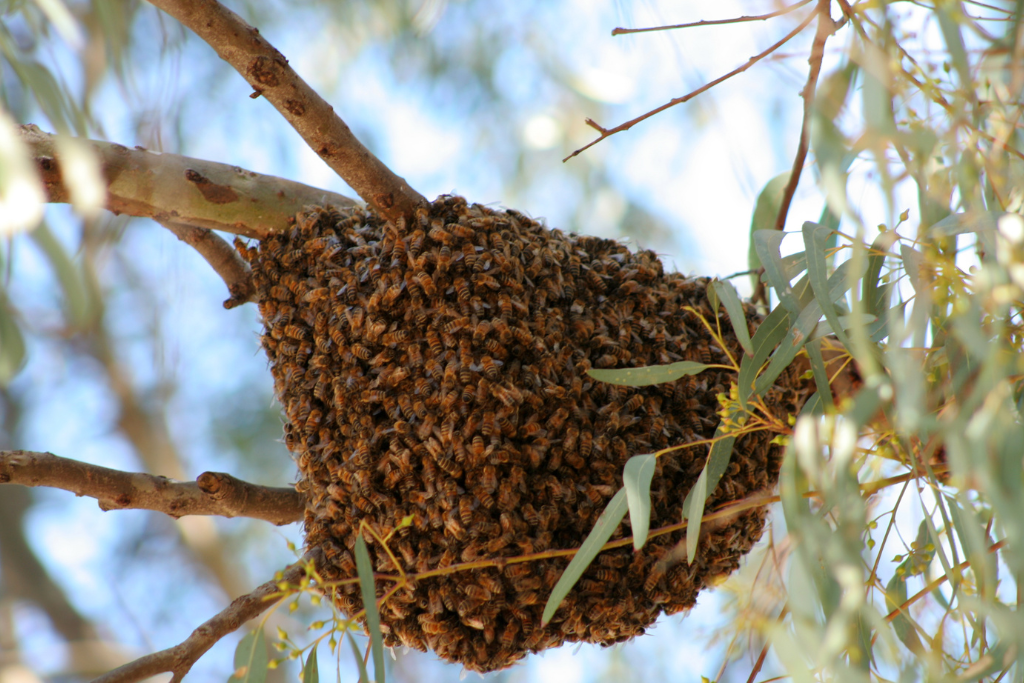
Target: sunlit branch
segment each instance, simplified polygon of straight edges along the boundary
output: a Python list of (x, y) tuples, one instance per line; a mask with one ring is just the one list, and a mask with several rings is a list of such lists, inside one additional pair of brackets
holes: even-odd
[[(807, 79), (801, 94), (803, 101), (803, 109), (802, 122), (797, 151), (793, 162), (788, 181), (784, 189), (780, 202), (780, 207), (774, 225), (774, 230), (783, 230), (790, 206), (801, 176), (809, 147), (809, 136), (817, 82), (819, 77), (827, 39), (845, 22), (845, 18), (839, 22), (834, 22), (830, 16), (831, 0), (818, 0), (816, 11), (818, 22), (809, 60), (809, 70)], [(764, 281), (759, 276), (752, 298), (752, 302), (766, 301)]]
[(390, 220), (412, 216), (416, 208), (427, 205), (427, 201), (402, 178), (396, 175), (357, 140), (345, 122), (334, 112), (333, 108), (294, 71), (286, 58), (253, 27), (215, 0), (149, 0), (152, 4), (178, 20), (205, 41), (253, 87), (255, 97), (262, 97), (272, 104), (317, 155), (358, 193), (361, 198)]
[(132, 683), (144, 680), (161, 673), (172, 673), (171, 683), (179, 683), (198, 660), (220, 640), (271, 607), (279, 596), (281, 584), (297, 584), (305, 575), (308, 564), (316, 561), (312, 551), (297, 562), (287, 567), (279, 577), (265, 583), (250, 593), (234, 600), (229, 606), (194, 630), (186, 640), (170, 648), (144, 656), (109, 672), (94, 680), (93, 683)]
[[(217, 230), (259, 239), (287, 228), (290, 220), (306, 206), (327, 204), (343, 207), (355, 206), (353, 200), (338, 194), (280, 178), (256, 173), (234, 166), (167, 153), (158, 153), (139, 148), (130, 149), (122, 145), (99, 141), (87, 141), (92, 150), (98, 155), (107, 191), (106, 208), (115, 213), (172, 221), (184, 225)], [(69, 203), (69, 194), (62, 177), (54, 136), (31, 124), (20, 127), (20, 137), (30, 148), (41, 173), (49, 202)]]
[(816, 13), (811, 13), (794, 29), (779, 41), (760, 53), (750, 58), (745, 64), (681, 97), (671, 100), (667, 103), (631, 120), (612, 128), (607, 129), (602, 127), (591, 119), (586, 119), (587, 124), (599, 132), (600, 136), (583, 147), (580, 148), (562, 160), (565, 162), (614, 134), (628, 130), (637, 124), (663, 111), (679, 104), (684, 103), (723, 82), (747, 70), (752, 66), (777, 50), (805, 29), (812, 21)]
[(130, 473), (65, 458), (48, 453), (16, 450), (0, 452), (0, 484), (15, 484), (56, 488), (96, 499), (102, 510), (141, 509), (161, 512), (176, 518), (191, 515), (245, 517), (267, 521), (279, 526), (300, 521), (304, 513), (304, 499), (292, 488), (261, 486), (242, 481), (225, 473), (205, 472), (194, 482), (181, 482), (145, 473)]
[(209, 229), (183, 224), (168, 220), (159, 220), (160, 224), (176, 235), (179, 239), (195, 249), (222, 279), (228, 288), (230, 298), (224, 302), (224, 307), (230, 309), (253, 300), (256, 293), (250, 268), (241, 258), (237, 251), (222, 238)]
[(801, 1), (777, 11), (765, 14), (736, 17), (731, 19), (711, 20), (703, 20), (691, 23), (632, 29), (622, 28), (615, 28), (612, 32), (612, 36), (648, 32), (706, 26), (732, 24), (765, 20), (787, 14), (811, 2), (811, 0), (801, 0)]

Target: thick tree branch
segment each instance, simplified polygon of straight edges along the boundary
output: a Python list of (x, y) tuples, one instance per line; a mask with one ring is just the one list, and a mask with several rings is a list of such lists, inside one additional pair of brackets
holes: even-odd
[(411, 218), (416, 208), (427, 205), (426, 199), (395, 174), (357, 140), (347, 125), (334, 111), (289, 65), (287, 59), (251, 26), (216, 0), (149, 0), (152, 4), (172, 16), (193, 31), (244, 77), (257, 94), (271, 103), (311, 148), (369, 204), (390, 220), (402, 217)]
[(236, 599), (225, 609), (193, 631), (186, 640), (175, 646), (140, 658), (116, 669), (94, 680), (93, 683), (134, 683), (162, 673), (172, 673), (171, 683), (180, 682), (198, 660), (222, 638), (238, 629), (246, 622), (258, 616), (273, 605), (273, 597), (280, 592), (279, 584), (296, 585), (304, 577), (307, 564), (317, 560), (311, 551), (297, 562), (286, 568), (281, 576), (263, 584), (250, 593)]
[(222, 279), (228, 287), (230, 298), (224, 302), (224, 308), (231, 309), (252, 300), (256, 293), (250, 268), (231, 245), (209, 229), (163, 220), (159, 223), (176, 235), (179, 239), (195, 249), (207, 262)]
[(141, 473), (130, 473), (68, 459), (48, 453), (15, 450), (0, 452), (0, 483), (53, 487), (96, 499), (103, 510), (128, 509), (143, 509), (162, 512), (175, 518), (191, 515), (214, 515), (228, 517), (248, 517), (282, 525), (302, 520), (304, 512), (304, 502), (300, 494), (291, 488), (265, 487), (241, 481), (227, 474), (208, 472), (201, 474), (195, 483), (174, 481), (165, 477)]
[[(330, 204), (341, 207), (355, 206), (354, 201), (342, 195), (272, 176), (259, 174), (233, 166), (171, 154), (151, 152), (141, 148), (129, 149), (123, 145), (90, 140), (90, 145), (99, 157), (107, 188), (106, 208), (115, 213), (156, 219), (185, 225), (217, 230), (259, 239), (287, 228), (289, 221), (305, 206), (312, 204)], [(49, 201), (63, 203), (69, 202), (69, 195), (63, 181), (55, 147), (55, 137), (30, 124), (20, 127), (21, 139), (30, 146), (41, 173)]]

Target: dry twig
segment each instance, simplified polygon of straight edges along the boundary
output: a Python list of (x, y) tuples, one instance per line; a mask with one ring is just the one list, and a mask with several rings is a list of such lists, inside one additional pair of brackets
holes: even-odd
[(586, 123), (600, 133), (599, 137), (575, 151), (562, 160), (565, 162), (614, 134), (628, 130), (637, 124), (669, 108), (688, 101), (721, 83), (745, 71), (764, 58), (776, 51), (806, 28), (812, 21), (816, 13), (811, 13), (795, 28), (779, 41), (760, 53), (750, 58), (747, 62), (730, 72), (708, 83), (685, 95), (674, 99), (644, 114), (613, 128), (606, 129), (591, 119), (586, 119)]
[[(172, 221), (186, 225), (218, 230), (259, 239), (287, 228), (290, 220), (307, 205), (314, 204), (350, 207), (356, 205), (354, 201), (342, 195), (280, 178), (256, 173), (234, 166), (167, 153), (155, 153), (139, 147), (132, 149), (118, 144), (89, 140), (88, 144), (99, 158), (107, 190), (106, 208), (114, 213)], [(29, 124), (20, 127), (20, 138), (31, 148), (50, 202), (67, 203), (70, 195), (63, 181), (54, 135), (43, 132), (37, 126)]]
[(238, 629), (246, 622), (258, 616), (272, 606), (272, 600), (280, 591), (279, 584), (297, 584), (305, 574), (308, 563), (318, 560), (311, 551), (298, 561), (285, 569), (281, 576), (263, 584), (250, 593), (236, 599), (225, 609), (193, 631), (185, 641), (173, 647), (144, 656), (109, 672), (94, 680), (93, 683), (134, 683), (161, 673), (172, 673), (171, 683), (179, 683), (197, 661), (222, 638)]
[(403, 216), (411, 218), (416, 208), (427, 204), (426, 199), (395, 174), (357, 140), (347, 125), (334, 111), (289, 65), (287, 59), (253, 27), (215, 0), (149, 0), (152, 4), (178, 20), (205, 41), (253, 87), (256, 96), (262, 96), (273, 105), (311, 148), (369, 204), (390, 220)]
[(267, 521), (279, 526), (300, 521), (304, 513), (304, 499), (293, 488), (269, 487), (252, 484), (223, 473), (205, 472), (198, 477), (196, 482), (178, 482), (165, 477), (142, 473), (130, 473), (81, 462), (48, 453), (15, 450), (0, 452), (0, 484), (16, 484), (57, 488), (96, 499), (103, 510), (128, 509), (143, 509), (162, 512), (175, 518), (191, 515), (245, 517)]
[(729, 19), (713, 20), (703, 20), (685, 24), (669, 25), (653, 27), (628, 29), (624, 28), (615, 28), (612, 32), (612, 36), (667, 30), (680, 29), (716, 25), (723, 25), (758, 21), (762, 21), (787, 14), (811, 2), (811, 0), (801, 0), (796, 3), (777, 11), (761, 15), (742, 16)]
[(160, 220), (158, 222), (199, 253), (222, 279), (228, 287), (230, 298), (224, 302), (224, 308), (231, 309), (254, 299), (256, 292), (250, 269), (233, 247), (209, 229), (179, 223), (174, 221)]

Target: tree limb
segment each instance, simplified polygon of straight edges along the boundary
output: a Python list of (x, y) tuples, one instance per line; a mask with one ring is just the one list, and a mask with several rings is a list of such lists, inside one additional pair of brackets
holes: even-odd
[[(106, 208), (113, 212), (221, 231), (258, 239), (286, 229), (291, 219), (305, 206), (312, 204), (330, 204), (341, 207), (356, 206), (354, 201), (342, 195), (280, 178), (256, 173), (234, 166), (172, 154), (151, 152), (142, 148), (129, 149), (123, 145), (98, 141), (89, 141), (90, 146), (99, 157), (107, 188)], [(20, 137), (31, 149), (41, 173), (50, 202), (67, 203), (69, 198), (57, 159), (54, 135), (43, 132), (36, 125), (20, 126)]]
[(205, 472), (194, 482), (181, 482), (145, 473), (130, 473), (68, 459), (48, 453), (14, 450), (0, 452), (0, 484), (15, 484), (53, 487), (96, 499), (103, 510), (128, 509), (145, 509), (164, 513), (175, 518), (194, 515), (255, 518), (281, 525), (300, 521), (304, 514), (304, 499), (292, 488), (266, 487), (245, 482), (224, 473)]
[(194, 630), (186, 640), (175, 646), (140, 658), (111, 671), (96, 679), (92, 683), (134, 683), (161, 673), (172, 673), (171, 683), (180, 682), (198, 660), (222, 638), (238, 629), (246, 622), (260, 615), (273, 605), (271, 598), (280, 592), (279, 586), (283, 583), (295, 585), (304, 577), (308, 563), (316, 561), (315, 553), (311, 551), (298, 561), (285, 569), (281, 576), (263, 584), (250, 593), (234, 600), (229, 606)]
[(179, 239), (195, 249), (207, 262), (222, 279), (228, 287), (230, 298), (224, 302), (224, 307), (230, 309), (253, 300), (256, 294), (251, 272), (249, 267), (231, 245), (211, 230), (160, 219), (160, 224), (176, 235)]
[(311, 148), (369, 204), (392, 222), (400, 217), (411, 218), (416, 208), (427, 205), (427, 201), (402, 178), (396, 175), (356, 139), (347, 125), (334, 111), (289, 65), (287, 59), (253, 27), (215, 0), (149, 0), (152, 4), (181, 22), (207, 43), (253, 87), (256, 96), (262, 96), (273, 105)]

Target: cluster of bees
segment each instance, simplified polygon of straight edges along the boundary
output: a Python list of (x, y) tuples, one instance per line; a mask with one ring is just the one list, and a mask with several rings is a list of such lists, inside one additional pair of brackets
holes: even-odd
[[(356, 577), (353, 549), (362, 521), (386, 546), (365, 534), (377, 573), (410, 575), (409, 583), (382, 603), (381, 618), (386, 644), (434, 650), (441, 657), (480, 672), (504, 668), (524, 656), (571, 640), (613, 644), (643, 633), (660, 614), (690, 609), (703, 586), (732, 571), (762, 534), (765, 511), (755, 509), (717, 525), (706, 524), (694, 563), (677, 558), (683, 532), (656, 536), (637, 554), (628, 547), (601, 552), (545, 628), (540, 613), (568, 558), (511, 559), (545, 551), (578, 548), (621, 483), (623, 466), (631, 456), (712, 437), (718, 423), (716, 396), (735, 382), (732, 372), (714, 369), (664, 385), (632, 389), (594, 381), (588, 369), (635, 367), (686, 360), (720, 364), (742, 353), (724, 313), (718, 322), (726, 349), (711, 336), (700, 317), (717, 325), (705, 293), (708, 280), (665, 273), (652, 251), (633, 252), (614, 241), (551, 230), (518, 212), (494, 210), (444, 195), (405, 224), (385, 222), (370, 211), (309, 207), (291, 228), (240, 251), (251, 265), (266, 329), (262, 340), (287, 417), (285, 440), (301, 468), (297, 488), (307, 496), (306, 541), (327, 557), (320, 574), (332, 581)], [(777, 481), (781, 455), (764, 431), (739, 438), (730, 467), (708, 502), (712, 506), (768, 488)], [(700, 446), (661, 456), (652, 486), (651, 528), (678, 523), (683, 499), (701, 472), (708, 448)], [(779, 415), (798, 410), (804, 396), (796, 376), (784, 375), (767, 399)], [(336, 604), (348, 615), (363, 609), (357, 585), (347, 584), (337, 591)], [(456, 565), (485, 560), (490, 566), (459, 570)], [(630, 534), (628, 515), (612, 539)], [(758, 318), (751, 308), (747, 323), (753, 329)], [(380, 580), (378, 596), (393, 584)]]

